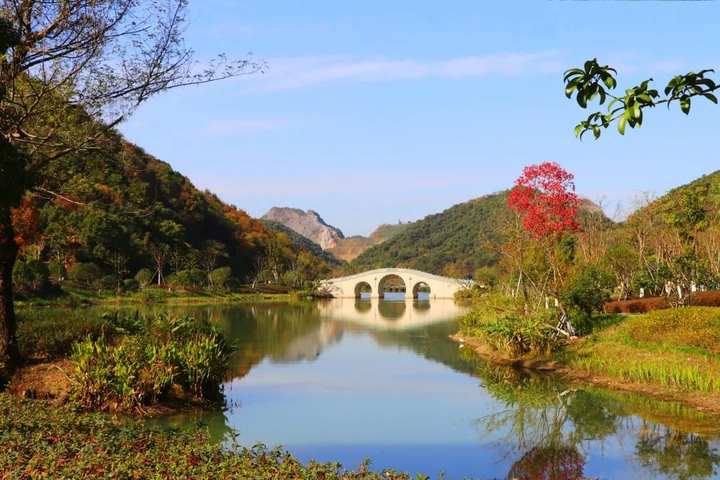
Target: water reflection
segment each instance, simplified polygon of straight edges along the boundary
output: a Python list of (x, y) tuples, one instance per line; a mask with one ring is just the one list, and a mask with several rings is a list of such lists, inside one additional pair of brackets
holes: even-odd
[(340, 461), (350, 468), (371, 456), (375, 468), (394, 467), (415, 473), (426, 472), (435, 478), (443, 470), (449, 479), (464, 478), (570, 479), (574, 478), (693, 479), (717, 478), (720, 460), (717, 419), (688, 408), (635, 395), (590, 388), (571, 388), (553, 377), (489, 365), (447, 338), (458, 329), (454, 319), (464, 310), (450, 301), (336, 300), (322, 303), (266, 304), (225, 307), (185, 307), (184, 312), (209, 318), (229, 336), (238, 349), (225, 389), (227, 404), (224, 412), (164, 420), (170, 422), (194, 424), (200, 417), (209, 423), (216, 439), (234, 431), (242, 444), (284, 445), (303, 460)]
[(450, 300), (438, 300), (404, 299), (397, 300), (359, 299), (336, 299), (316, 304), (321, 318), (341, 322), (349, 322), (372, 329), (389, 330), (409, 330), (440, 323), (453, 321), (463, 314), (466, 309)]

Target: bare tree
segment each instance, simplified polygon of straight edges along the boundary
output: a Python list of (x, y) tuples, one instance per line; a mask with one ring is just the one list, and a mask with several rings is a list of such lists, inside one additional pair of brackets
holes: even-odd
[[(229, 61), (222, 55), (203, 65), (196, 61), (193, 51), (185, 45), (183, 37), (188, 0), (0, 0), (0, 334), (0, 363), (11, 364), (17, 359), (12, 284), (11, 277), (17, 254), (11, 219), (11, 210), (25, 193), (42, 189), (42, 178), (36, 174), (45, 163), (73, 152), (102, 148), (105, 134), (151, 97), (169, 89), (212, 82), (259, 71), (263, 66), (249, 60)], [(45, 189), (44, 195), (54, 194)]]

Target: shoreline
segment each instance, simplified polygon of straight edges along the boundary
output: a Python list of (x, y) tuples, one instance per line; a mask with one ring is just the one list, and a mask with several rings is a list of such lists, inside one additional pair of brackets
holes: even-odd
[(207, 293), (203, 294), (193, 293), (176, 293), (159, 292), (156, 298), (143, 298), (139, 296), (97, 296), (89, 297), (70, 294), (54, 298), (43, 298), (39, 297), (16, 301), (17, 310), (32, 308), (79, 308), (97, 306), (152, 305), (180, 306), (185, 305), (211, 305), (303, 301), (307, 299), (294, 293), (233, 293), (225, 294)]
[[(465, 346), (471, 348), (475, 354), (493, 364), (557, 375), (571, 385), (581, 386), (586, 385), (591, 385), (618, 391), (641, 394), (658, 400), (676, 402), (694, 408), (700, 412), (714, 416), (720, 417), (720, 395), (685, 391), (656, 384), (633, 382), (607, 375), (601, 375), (582, 369), (568, 365), (557, 358), (549, 357), (521, 358), (512, 358), (492, 349), (480, 339), (476, 337), (464, 336), (459, 332), (449, 337), (461, 346)], [(584, 342), (581, 338), (574, 343)]]

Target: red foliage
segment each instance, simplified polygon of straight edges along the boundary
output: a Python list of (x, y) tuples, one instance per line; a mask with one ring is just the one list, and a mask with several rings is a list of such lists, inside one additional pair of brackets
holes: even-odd
[(538, 165), (533, 165), (525, 167), (521, 176), (516, 180), (515, 185), (508, 197), (508, 204), (511, 209), (517, 212), (522, 216), (524, 228), (536, 238), (544, 237), (568, 231), (574, 231), (578, 229), (576, 218), (580, 202), (579, 198), (574, 191), (574, 176), (554, 162), (545, 162)]
[(20, 206), (12, 210), (12, 220), (15, 233), (15, 241), (19, 248), (25, 245), (32, 243), (37, 240), (40, 234), (39, 227), (39, 213), (37, 207), (33, 198), (29, 196), (25, 196), (22, 200)]

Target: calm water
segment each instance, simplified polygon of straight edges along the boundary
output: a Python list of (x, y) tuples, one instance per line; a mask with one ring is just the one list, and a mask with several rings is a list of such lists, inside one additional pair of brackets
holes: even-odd
[[(573, 478), (581, 474), (589, 478), (628, 479), (676, 478), (681, 479), (720, 478), (720, 436), (717, 421), (675, 404), (653, 401), (637, 396), (594, 389), (571, 390), (547, 376), (535, 376), (486, 364), (448, 339), (462, 310), (451, 301), (368, 301), (336, 300), (317, 304), (264, 304), (190, 309), (194, 315), (208, 316), (232, 338), (239, 348), (225, 389), (226, 411), (201, 416), (219, 441), (234, 431), (242, 445), (284, 446), (303, 460), (338, 461), (347, 467), (356, 467), (365, 458), (371, 458), (374, 470), (388, 467), (411, 472), (424, 472), (436, 478), (441, 471), (449, 478)], [(178, 416), (164, 421), (179, 424), (198, 420)]]

